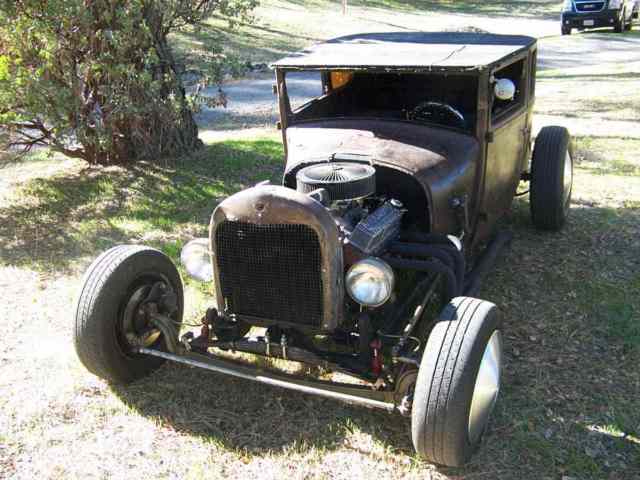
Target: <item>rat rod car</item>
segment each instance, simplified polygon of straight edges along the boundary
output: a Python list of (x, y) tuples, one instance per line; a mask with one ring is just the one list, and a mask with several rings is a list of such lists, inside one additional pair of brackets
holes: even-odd
[[(558, 230), (567, 218), (572, 188), (571, 138), (564, 127), (544, 127), (530, 152), (537, 46), (533, 37), (466, 33), (416, 33), (360, 34), (331, 40), (274, 64), (286, 163), (281, 187), (264, 182), (235, 194), (218, 204), (211, 217), (209, 238), (192, 240), (182, 249), (182, 262), (192, 277), (211, 282), (216, 298), (197, 330), (180, 333), (184, 301), (182, 280), (172, 261), (158, 250), (139, 246), (117, 246), (102, 254), (89, 268), (78, 300), (75, 321), (75, 346), (81, 362), (93, 373), (112, 382), (130, 382), (155, 370), (165, 359), (266, 384), (410, 416), (412, 440), (418, 453), (433, 462), (453, 466), (465, 463), (479, 443), (501, 386), (503, 337), (496, 305), (476, 298), (480, 281), (510, 238), (508, 232), (496, 233), (496, 223), (509, 208), (521, 181), (529, 182), (532, 220), (539, 229)], [(321, 368), (319, 378), (310, 378), (247, 363), (237, 351)], [(318, 82), (316, 97), (296, 108), (292, 107), (295, 78), (300, 86)]]

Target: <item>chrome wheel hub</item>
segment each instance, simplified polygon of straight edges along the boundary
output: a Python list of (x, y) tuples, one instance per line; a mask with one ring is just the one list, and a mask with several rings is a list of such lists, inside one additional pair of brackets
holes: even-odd
[(469, 420), (468, 429), (469, 439), (472, 444), (478, 440), (485, 428), (496, 401), (500, 387), (500, 381), (502, 365), (502, 338), (500, 330), (496, 330), (492, 335), (488, 342), (482, 357), (474, 388), (469, 416)]
[(160, 330), (156, 328), (149, 328), (147, 319), (144, 310), (140, 308), (152, 288), (148, 284), (137, 289), (132, 295), (127, 303), (122, 319), (122, 331), (127, 342), (130, 347), (135, 347), (139, 346), (148, 347), (152, 345), (157, 341), (161, 334)]
[(565, 158), (564, 171), (563, 198), (565, 205), (569, 200), (572, 188), (572, 174), (573, 176), (572, 167), (572, 160), (569, 152), (567, 151)]

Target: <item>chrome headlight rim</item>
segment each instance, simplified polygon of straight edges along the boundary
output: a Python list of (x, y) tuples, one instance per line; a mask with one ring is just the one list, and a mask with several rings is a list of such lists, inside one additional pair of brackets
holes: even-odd
[(211, 282), (213, 279), (213, 270), (211, 260), (211, 255), (208, 238), (195, 238), (184, 245), (181, 251), (180, 258), (182, 264), (190, 277), (202, 282)]
[[(350, 267), (345, 276), (345, 288), (349, 296), (357, 303), (363, 306), (374, 308), (379, 307), (386, 303), (391, 297), (394, 290), (395, 282), (395, 275), (392, 268), (382, 259), (375, 257), (369, 257), (355, 263)], [(379, 287), (378, 294), (375, 299), (370, 299), (364, 298), (355, 291), (356, 284), (364, 282), (369, 282), (369, 286)]]

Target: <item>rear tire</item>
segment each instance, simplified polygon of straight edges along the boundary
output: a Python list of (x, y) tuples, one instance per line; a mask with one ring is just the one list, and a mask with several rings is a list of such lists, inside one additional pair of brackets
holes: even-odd
[(474, 298), (459, 297), (452, 300), (443, 310), (428, 339), (418, 373), (412, 407), (412, 439), (416, 452), (425, 459), (437, 464), (455, 467), (465, 465), (479, 445), (499, 391), (502, 356), (502, 343), (499, 318), (495, 304)]
[(153, 328), (139, 313), (146, 295), (150, 293), (153, 286), (160, 283), (166, 286), (165, 292), (171, 289), (175, 295), (172, 308), (160, 312), (173, 319), (177, 335), (183, 312), (183, 286), (178, 272), (172, 261), (160, 251), (142, 246), (122, 245), (106, 251), (93, 262), (85, 274), (82, 288), (77, 302), (73, 338), (77, 355), (84, 366), (91, 372), (108, 381), (116, 383), (127, 383), (149, 374), (163, 363), (163, 359), (132, 353), (131, 336), (147, 334), (148, 347), (166, 349), (165, 341), (161, 333)]
[(617, 33), (622, 33), (625, 28), (625, 12), (623, 11), (620, 16), (616, 21), (614, 25), (614, 32)]
[(531, 167), (530, 194), (530, 209), (533, 222), (536, 227), (543, 230), (557, 231), (563, 226), (569, 213), (572, 190), (573, 174), (573, 155), (569, 132), (564, 127), (550, 126), (542, 129), (536, 138)]

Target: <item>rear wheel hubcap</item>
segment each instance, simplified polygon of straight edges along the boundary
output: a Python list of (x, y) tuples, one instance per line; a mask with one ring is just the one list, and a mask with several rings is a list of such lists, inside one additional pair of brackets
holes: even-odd
[(570, 197), (572, 186), (572, 174), (573, 176), (572, 168), (572, 160), (569, 152), (567, 151), (565, 158), (564, 171), (564, 176), (563, 174), (564, 179), (563, 190), (564, 188), (563, 194), (565, 206), (568, 202)]
[(473, 444), (480, 438), (485, 428), (496, 401), (500, 388), (500, 379), (502, 367), (502, 336), (500, 330), (495, 330), (488, 342), (482, 357), (474, 388), (469, 416), (468, 433), (470, 442)]

